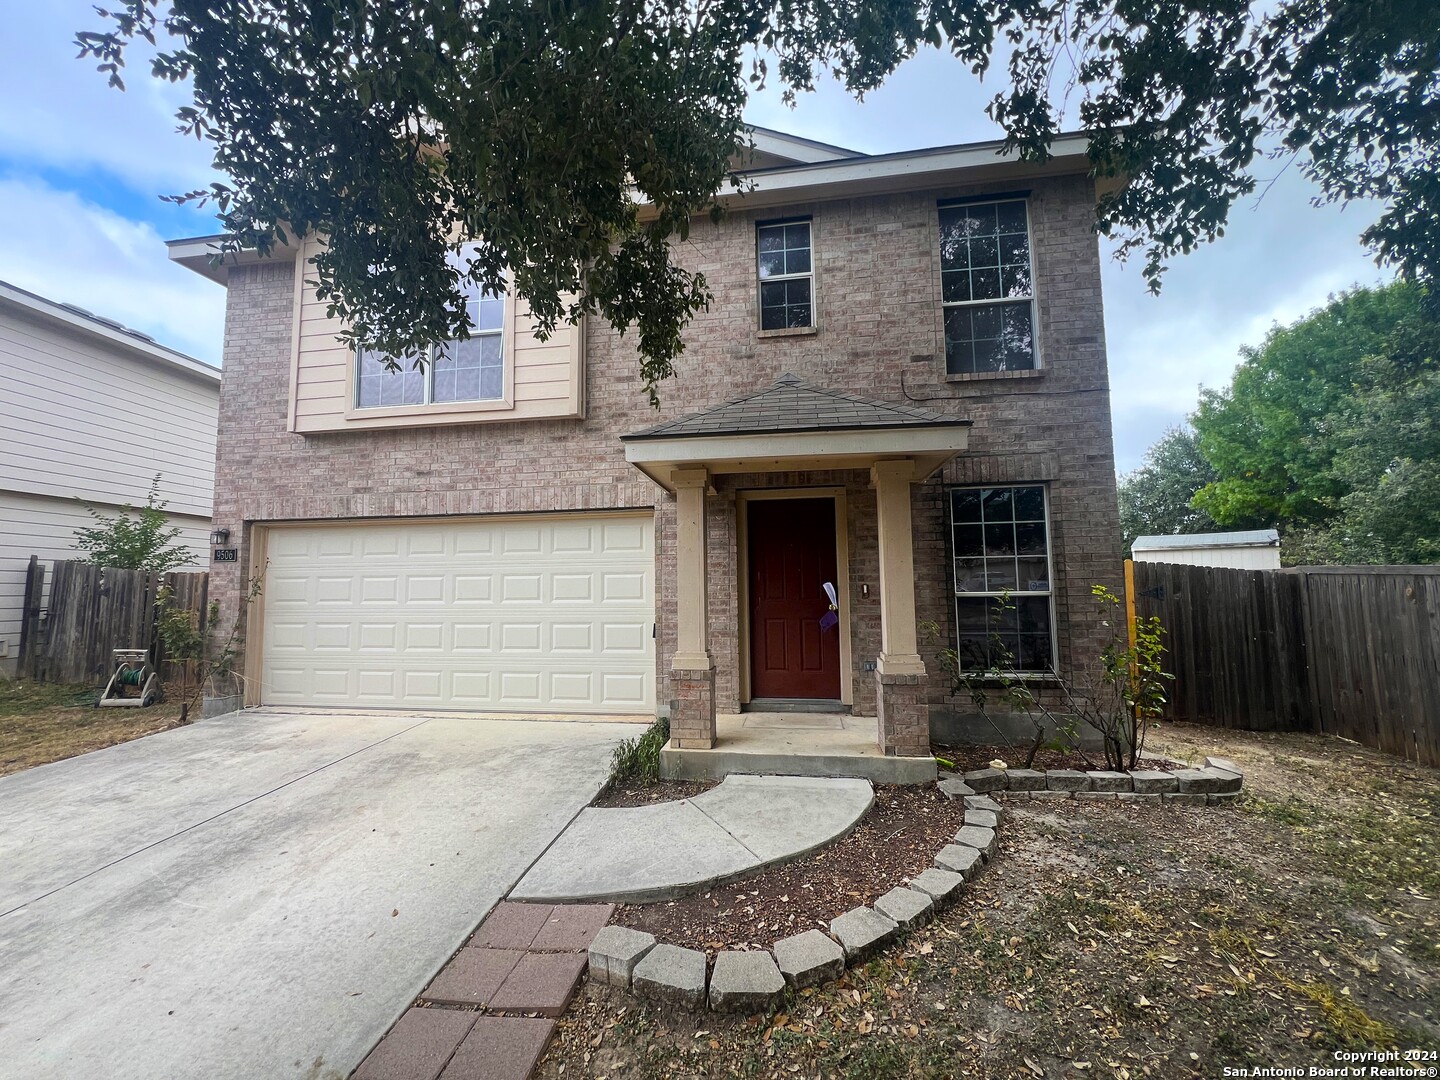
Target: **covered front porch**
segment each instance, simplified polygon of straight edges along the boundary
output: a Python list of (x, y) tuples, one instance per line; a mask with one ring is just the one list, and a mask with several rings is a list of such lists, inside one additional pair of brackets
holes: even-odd
[[(969, 420), (817, 388), (789, 374), (758, 393), (624, 437), (627, 460), (675, 496), (673, 589), (661, 602), (675, 638), (662, 662), (668, 669), (671, 742), (666, 752), (667, 771), (675, 775), (722, 775), (727, 771), (775, 772), (809, 768), (812, 775), (858, 775), (890, 782), (906, 758), (931, 776), (927, 674), (917, 639), (911, 486), (927, 479), (967, 445)], [(728, 534), (713, 528), (721, 505), (730, 508)], [(731, 552), (711, 552), (718, 535)], [(722, 573), (711, 564), (733, 554)], [(717, 710), (717, 677), (725, 707)]]

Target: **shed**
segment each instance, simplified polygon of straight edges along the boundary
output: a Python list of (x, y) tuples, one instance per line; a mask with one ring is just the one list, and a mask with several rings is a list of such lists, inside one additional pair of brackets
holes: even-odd
[(1154, 562), (1245, 569), (1280, 569), (1280, 539), (1277, 529), (1257, 530), (1173, 535), (1154, 535), (1138, 537), (1132, 546), (1132, 558), (1138, 562)]

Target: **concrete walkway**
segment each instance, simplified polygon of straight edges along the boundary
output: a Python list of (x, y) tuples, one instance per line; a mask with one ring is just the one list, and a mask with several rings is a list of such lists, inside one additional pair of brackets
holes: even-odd
[(309, 715), (260, 710), (206, 721), (0, 779), (0, 1076), (53, 1080), (251, 1080), (258, 1077), (344, 1080), (495, 903), (604, 783), (614, 745), (637, 730), (633, 725), (397, 717), (381, 713)]
[(511, 900), (546, 902), (586, 900), (639, 903), (669, 899), (741, 876), (769, 864), (792, 860), (848, 834), (873, 803), (873, 789), (867, 780), (786, 776), (731, 775), (719, 785), (690, 799), (630, 808), (586, 808), (528, 871), (510, 895)]

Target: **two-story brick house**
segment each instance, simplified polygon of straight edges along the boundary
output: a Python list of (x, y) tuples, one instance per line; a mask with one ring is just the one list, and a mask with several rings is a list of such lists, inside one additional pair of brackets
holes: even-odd
[[(889, 755), (928, 755), (928, 712), (949, 700), (935, 657), (947, 645), (978, 657), (1000, 633), (1022, 669), (1068, 671), (1102, 636), (1089, 592), (1093, 582), (1119, 587), (1120, 551), (1097, 241), (1091, 226), (1096, 192), (1080, 135), (1060, 139), (1046, 164), (1025, 163), (987, 143), (871, 156), (760, 130), (746, 193), (730, 195), (721, 222), (697, 221), (678, 257), (707, 276), (716, 300), (689, 328), (677, 378), (662, 386), (659, 414), (646, 404), (632, 342), (593, 320), (539, 342), (515, 297), (473, 296), (476, 335), (419, 372), (395, 373), (342, 347), (302, 268), (317, 241), (264, 260), (242, 256), (216, 268), (206, 258), (213, 238), (173, 242), (171, 256), (229, 288), (214, 520), (230, 530), (241, 561), (213, 566), (212, 593), (234, 618), (249, 579), (262, 584), (246, 615), (244, 703), (528, 713), (670, 714), (673, 746), (708, 747), (715, 741), (716, 715), (796, 703), (876, 717), (876, 740)], [(916, 625), (931, 620), (944, 628), (939, 644), (922, 641)]]

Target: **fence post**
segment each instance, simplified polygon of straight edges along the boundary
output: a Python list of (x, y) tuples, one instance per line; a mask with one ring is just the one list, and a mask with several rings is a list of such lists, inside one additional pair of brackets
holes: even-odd
[(39, 562), (38, 556), (32, 554), (27, 569), (22, 609), (16, 673), (19, 678), (34, 678), (35, 657), (38, 650), (38, 639), (45, 572), (45, 566)]
[(1305, 653), (1307, 692), (1309, 700), (1309, 717), (1311, 732), (1325, 733), (1324, 707), (1319, 688), (1317, 665), (1315, 661), (1315, 651), (1319, 641), (1314, 624), (1314, 613), (1310, 587), (1310, 576), (1303, 567), (1292, 571), (1299, 579), (1302, 618), (1301, 622)]
[(1124, 573), (1128, 636), (1130, 648), (1134, 649), (1137, 642), (1137, 625), (1134, 563), (1133, 559), (1125, 559), (1124, 564)]

